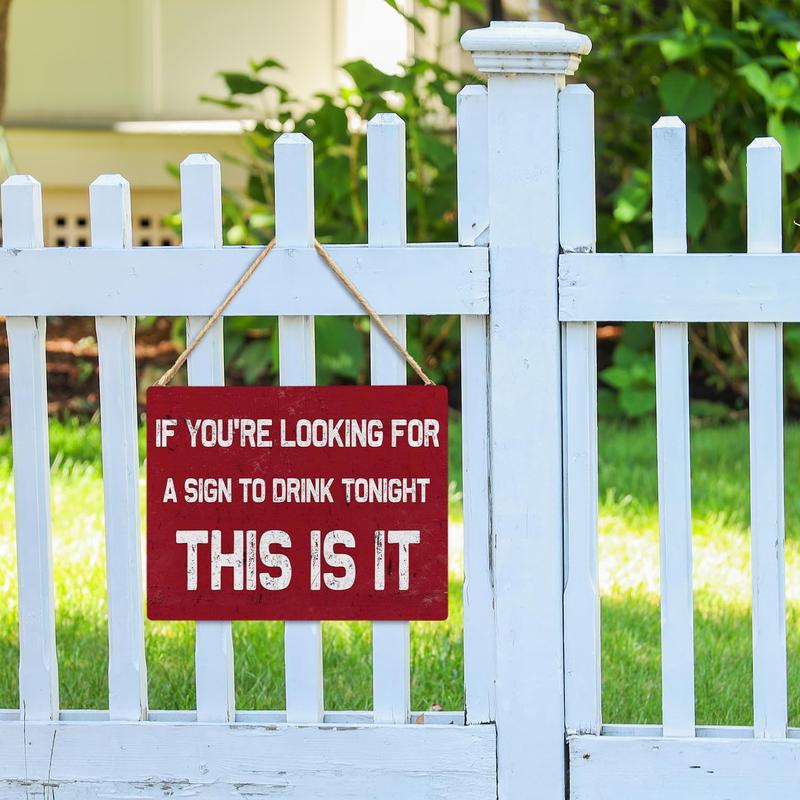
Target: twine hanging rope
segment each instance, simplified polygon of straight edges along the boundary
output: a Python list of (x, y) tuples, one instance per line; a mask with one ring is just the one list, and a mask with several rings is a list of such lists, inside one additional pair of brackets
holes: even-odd
[[(345, 287), (420, 378), (425, 385), (435, 385), (402, 343), (391, 331), (380, 316), (346, 274), (321, 244), (314, 238), (313, 245), (318, 254)], [(173, 364), (154, 385), (165, 386), (169, 384), (207, 333), (220, 318), (226, 309), (276, 245), (274, 237), (256, 256), (236, 283), (195, 337), (181, 353)]]

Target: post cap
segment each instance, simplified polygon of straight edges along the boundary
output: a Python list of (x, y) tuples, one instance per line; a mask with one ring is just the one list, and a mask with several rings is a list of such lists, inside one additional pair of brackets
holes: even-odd
[(477, 70), (487, 73), (528, 73), (573, 75), (583, 56), (591, 51), (591, 40), (585, 35), (566, 30), (561, 22), (502, 22), (492, 21), (488, 27), (465, 32), (461, 39), (462, 47), (471, 53)]

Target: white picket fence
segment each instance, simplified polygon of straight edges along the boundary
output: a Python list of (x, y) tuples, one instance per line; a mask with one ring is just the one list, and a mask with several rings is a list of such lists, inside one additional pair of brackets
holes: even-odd
[[(322, 627), (314, 621), (285, 624), (286, 710), (235, 709), (231, 623), (196, 623), (196, 712), (149, 709), (144, 644), (133, 334), (136, 315), (187, 316), (189, 337), (196, 333), (257, 251), (250, 247), (221, 247), (220, 165), (206, 155), (189, 156), (181, 167), (183, 247), (132, 249), (129, 186), (119, 175), (100, 176), (90, 187), (92, 248), (42, 248), (41, 186), (29, 176), (12, 177), (2, 187), (3, 247), (0, 251), (0, 313), (8, 317), (20, 618), (20, 709), (0, 711), (0, 797), (150, 797), (423, 798), (746, 798), (792, 796), (800, 790), (800, 733), (787, 729), (783, 522), (781, 322), (800, 320), (800, 269), (781, 250), (781, 153), (773, 140), (756, 140), (748, 150), (748, 255), (686, 255), (685, 126), (673, 117), (653, 127), (654, 255), (595, 254), (593, 95), (582, 84), (563, 87), (591, 43), (555, 24), (503, 23), (465, 34), (464, 42), (489, 86), (467, 86), (458, 99), (459, 243), (412, 246), (406, 240), (404, 123), (395, 115), (380, 114), (368, 124), (369, 245), (331, 246), (329, 251), (402, 339), (408, 313), (461, 315), (465, 526), (464, 653), (465, 709), (420, 715), (409, 710), (409, 624), (373, 623), (373, 710), (327, 713), (323, 706)], [(659, 501), (661, 534), (663, 725), (604, 725), (600, 711), (600, 607), (597, 557), (596, 322), (604, 320), (656, 321)], [(749, 321), (755, 725), (747, 728), (697, 727), (694, 717), (687, 322)], [(44, 337), (46, 315), (95, 316), (99, 343), (109, 618), (109, 710), (59, 710), (54, 618)], [(314, 254), (313, 144), (290, 132), (275, 147), (277, 248), (228, 308), (228, 315), (279, 315), (280, 382), (303, 386), (314, 382), (314, 315), (358, 315), (361, 309)], [(223, 384), (222, 331), (218, 325), (189, 358), (191, 384)], [(371, 338), (371, 377), (375, 384), (402, 384), (407, 373), (402, 359), (378, 331)]]

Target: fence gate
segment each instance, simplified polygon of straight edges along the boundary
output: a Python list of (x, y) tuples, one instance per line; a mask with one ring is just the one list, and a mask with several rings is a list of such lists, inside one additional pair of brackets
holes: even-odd
[[(700, 800), (732, 800), (797, 796), (800, 791), (800, 745), (796, 729), (787, 728), (786, 614), (784, 584), (783, 402), (782, 323), (800, 321), (800, 262), (798, 255), (782, 255), (781, 150), (774, 138), (757, 138), (747, 148), (747, 254), (687, 254), (686, 128), (678, 117), (662, 117), (652, 128), (653, 254), (596, 254), (595, 237), (593, 95), (586, 86), (572, 85), (559, 98), (560, 207), (559, 318), (562, 323), (562, 358), (564, 473), (564, 646), (565, 720), (568, 742), (570, 799), (626, 798)], [(601, 715), (601, 661), (597, 542), (597, 502), (596, 323), (600, 321), (641, 321), (655, 323), (658, 489), (660, 544), (662, 725), (604, 724)], [(698, 726), (695, 719), (688, 358), (688, 322), (748, 322), (754, 724), (750, 726)]]

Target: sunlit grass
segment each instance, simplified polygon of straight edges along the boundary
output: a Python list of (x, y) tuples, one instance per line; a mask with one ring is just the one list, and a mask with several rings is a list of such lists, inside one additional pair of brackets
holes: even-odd
[[(600, 433), (600, 542), (603, 642), (603, 712), (606, 722), (659, 722), (661, 717), (658, 525), (654, 427), (601, 427)], [(704, 724), (747, 724), (752, 722), (751, 596), (747, 427), (693, 430), (693, 523), (697, 720)], [(53, 426), (53, 534), (61, 701), (64, 708), (107, 707), (107, 624), (102, 485), (97, 427), (82, 429), (72, 423)], [(436, 705), (451, 709), (463, 707), (462, 620), (461, 581), (456, 557), (450, 585), (451, 614), (448, 622), (412, 624), (412, 706), (420, 710)], [(281, 708), (284, 704), (283, 631), (282, 623), (234, 622), (237, 705), (241, 708)], [(0, 707), (16, 706), (18, 649), (13, 497), (8, 436), (0, 434)], [(371, 707), (371, 626), (367, 623), (324, 623), (325, 704), (330, 710)], [(150, 705), (153, 709), (194, 707), (193, 623), (146, 623)], [(790, 722), (800, 721), (800, 426), (788, 426), (786, 433), (786, 578)], [(451, 449), (452, 476), (457, 475), (458, 421)], [(454, 481), (450, 513), (458, 514), (460, 481)]]
[[(54, 465), (51, 478), (53, 549), (60, 698), (62, 708), (107, 708), (108, 686), (107, 680), (108, 658), (102, 473), (99, 459), (100, 433), (95, 425), (82, 428), (73, 423), (52, 425), (51, 444)], [(461, 647), (462, 612), (460, 562), (456, 558), (450, 584), (450, 618), (445, 622), (412, 624), (412, 705), (417, 710), (439, 705), (451, 709), (463, 706), (463, 677)], [(9, 437), (0, 434), (0, 708), (18, 706), (17, 674), (19, 657), (13, 491)], [(233, 626), (235, 646), (235, 681), (238, 708), (284, 708), (283, 623), (237, 622)], [(363, 709), (372, 707), (371, 625), (367, 623), (323, 622), (325, 703), (327, 709)], [(150, 708), (194, 708), (194, 624), (183, 622), (145, 622)], [(452, 488), (451, 508), (458, 505), (457, 488)], [(145, 484), (141, 477), (140, 489), (144, 513)]]

